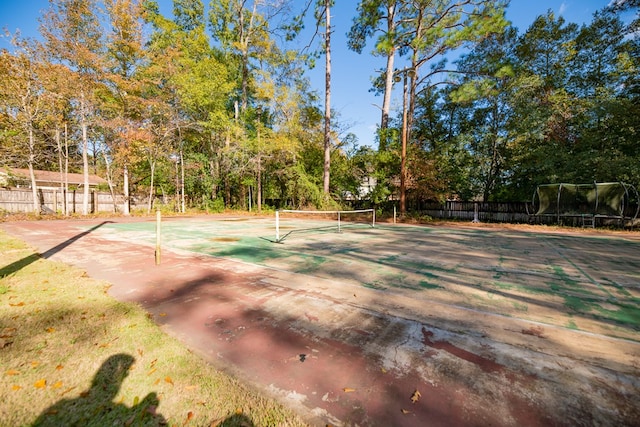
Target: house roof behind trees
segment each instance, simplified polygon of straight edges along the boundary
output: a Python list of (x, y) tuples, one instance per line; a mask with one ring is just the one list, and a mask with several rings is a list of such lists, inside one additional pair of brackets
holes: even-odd
[[(61, 184), (65, 182), (65, 177), (58, 171), (52, 171), (34, 170), (36, 185), (41, 188), (46, 187), (54, 187), (59, 188)], [(30, 187), (31, 182), (30, 180), (29, 169), (15, 168), (0, 169), (0, 184), (6, 185), (5, 181), (9, 178), (13, 178), (17, 183), (19, 187), (26, 186)], [(84, 183), (84, 175), (80, 173), (68, 173), (66, 179), (69, 185), (76, 186), (82, 186)], [(96, 175), (89, 174), (89, 186), (92, 187), (107, 183), (106, 180)]]

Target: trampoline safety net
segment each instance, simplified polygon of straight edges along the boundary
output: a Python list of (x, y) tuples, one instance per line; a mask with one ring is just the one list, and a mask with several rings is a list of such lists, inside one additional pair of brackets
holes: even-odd
[(608, 183), (576, 184), (568, 184), (564, 183), (539, 185), (536, 189), (533, 198), (533, 205), (536, 210), (535, 215), (573, 216), (588, 215), (624, 218), (626, 217), (634, 219), (638, 216), (638, 194), (633, 186), (620, 182), (610, 182)]

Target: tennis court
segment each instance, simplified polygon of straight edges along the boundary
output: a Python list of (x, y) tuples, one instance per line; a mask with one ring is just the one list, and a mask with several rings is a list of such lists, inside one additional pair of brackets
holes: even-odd
[[(629, 392), (627, 404), (638, 414), (638, 404), (630, 398), (639, 391), (640, 342), (640, 241), (637, 234), (570, 234), (475, 227), (434, 227), (354, 224), (344, 223), (339, 234), (335, 221), (283, 217), (280, 221), (280, 229), (292, 231), (281, 244), (274, 243), (275, 218), (232, 218), (221, 220), (178, 220), (165, 223), (162, 232), (163, 245), (168, 248), (236, 260), (286, 273), (286, 285), (347, 304), (318, 308), (329, 319), (344, 318), (343, 334), (380, 355), (383, 370), (415, 368), (415, 361), (430, 353), (435, 374), (423, 373), (425, 381), (432, 381), (450, 369), (473, 376), (478, 368), (478, 380), (501, 364), (530, 375), (557, 381), (556, 387), (579, 387), (563, 396), (537, 396), (552, 407), (560, 405), (549, 401), (557, 399), (567, 408), (575, 407), (578, 416), (591, 411), (571, 399), (585, 399), (585, 392), (600, 396), (608, 386), (617, 397), (605, 405), (610, 416), (624, 400), (619, 393)], [(386, 339), (373, 335), (363, 340), (361, 318), (345, 312), (351, 307), (355, 310), (366, 310), (373, 321), (378, 313), (387, 313), (410, 322), (404, 332)], [(108, 224), (101, 232), (116, 231), (115, 236), (132, 241), (144, 239), (151, 244), (154, 240), (153, 223)], [(337, 333), (327, 325), (327, 338)]]
[[(279, 244), (274, 243), (275, 223), (273, 218), (239, 218), (218, 220), (165, 220), (162, 227), (162, 247), (237, 260), (258, 265), (335, 281), (355, 289), (364, 288), (406, 296), (429, 303), (439, 303), (539, 322), (560, 327), (633, 340), (640, 338), (640, 239), (634, 233), (624, 237), (593, 234), (573, 235), (500, 230), (478, 227), (461, 228), (406, 226), (343, 222), (339, 233), (335, 220), (288, 218), (281, 220), (281, 228), (291, 234)], [(107, 224), (99, 232), (134, 242), (145, 241), (153, 245), (155, 241), (155, 224), (147, 222)]]
[[(205, 262), (207, 268), (223, 269), (235, 275), (227, 289), (245, 281), (246, 306), (225, 295), (224, 302), (234, 310), (213, 309), (213, 298), (223, 301), (218, 287), (214, 296), (204, 281), (197, 297), (182, 292), (180, 301), (192, 308), (172, 312), (168, 305), (179, 299), (162, 299), (150, 310), (166, 314), (159, 323), (175, 321), (174, 330), (193, 328), (198, 321), (220, 344), (222, 336), (236, 348), (217, 347), (217, 355), (245, 370), (254, 369), (249, 376), (287, 401), (295, 401), (317, 416), (318, 424), (349, 425), (633, 425), (640, 417), (640, 251), (640, 235), (636, 232), (566, 231), (546, 227), (473, 225), (421, 226), (343, 222), (339, 234), (335, 220), (280, 216), (280, 233), (287, 237), (276, 244), (275, 217), (215, 217), (169, 218), (162, 221), (162, 251)], [(95, 228), (89, 236), (109, 250), (109, 268), (114, 268), (115, 247), (144, 247), (151, 257), (156, 240), (155, 221), (114, 221)], [(266, 353), (285, 343), (306, 356), (296, 364), (290, 359), (274, 356), (267, 365), (254, 366), (243, 360), (259, 339), (249, 331), (265, 327), (267, 320), (279, 330), (270, 334)], [(199, 307), (209, 314), (188, 322), (183, 319)], [(77, 233), (91, 226), (80, 221), (74, 225)], [(300, 366), (308, 368), (312, 362), (313, 372), (302, 373)], [(421, 397), (412, 402), (416, 390)]]

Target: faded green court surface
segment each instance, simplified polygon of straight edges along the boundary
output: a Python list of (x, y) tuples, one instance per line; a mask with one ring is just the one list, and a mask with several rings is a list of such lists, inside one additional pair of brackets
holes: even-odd
[[(377, 224), (374, 228), (364, 224), (343, 224), (341, 232), (337, 233), (335, 222), (282, 218), (280, 235), (291, 232), (283, 242), (275, 244), (275, 218), (203, 218), (166, 219), (162, 224), (162, 248), (233, 259), (248, 263), (376, 290), (386, 293), (402, 294), (427, 305), (435, 303), (476, 311), (495, 314), (640, 342), (640, 236), (636, 233), (587, 233), (579, 230), (569, 234), (527, 227), (515, 228), (420, 226)], [(155, 222), (107, 224), (97, 231), (105, 237), (155, 245)]]

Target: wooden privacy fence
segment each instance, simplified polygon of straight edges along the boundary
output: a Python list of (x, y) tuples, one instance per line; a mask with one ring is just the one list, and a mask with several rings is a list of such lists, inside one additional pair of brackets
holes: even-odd
[[(37, 189), (38, 199), (38, 203), (41, 212), (63, 212), (66, 197), (67, 210), (69, 213), (82, 212), (84, 195), (82, 190), (72, 190), (66, 191), (59, 189)], [(21, 212), (28, 213), (33, 212), (33, 197), (31, 189), (0, 189), (0, 211), (5, 211), (15, 213)], [(89, 210), (92, 213), (103, 212), (116, 212), (113, 199), (110, 193), (91, 191), (89, 194)], [(123, 196), (116, 196), (116, 203), (117, 209), (121, 209), (124, 201)]]
[(430, 202), (423, 202), (419, 207), (419, 211), (434, 218), (446, 219), (467, 220), (471, 221), (475, 219), (481, 222), (497, 222), (526, 223), (530, 221), (530, 216), (528, 212), (529, 207), (527, 202), (480, 202), (448, 201), (444, 203)]

